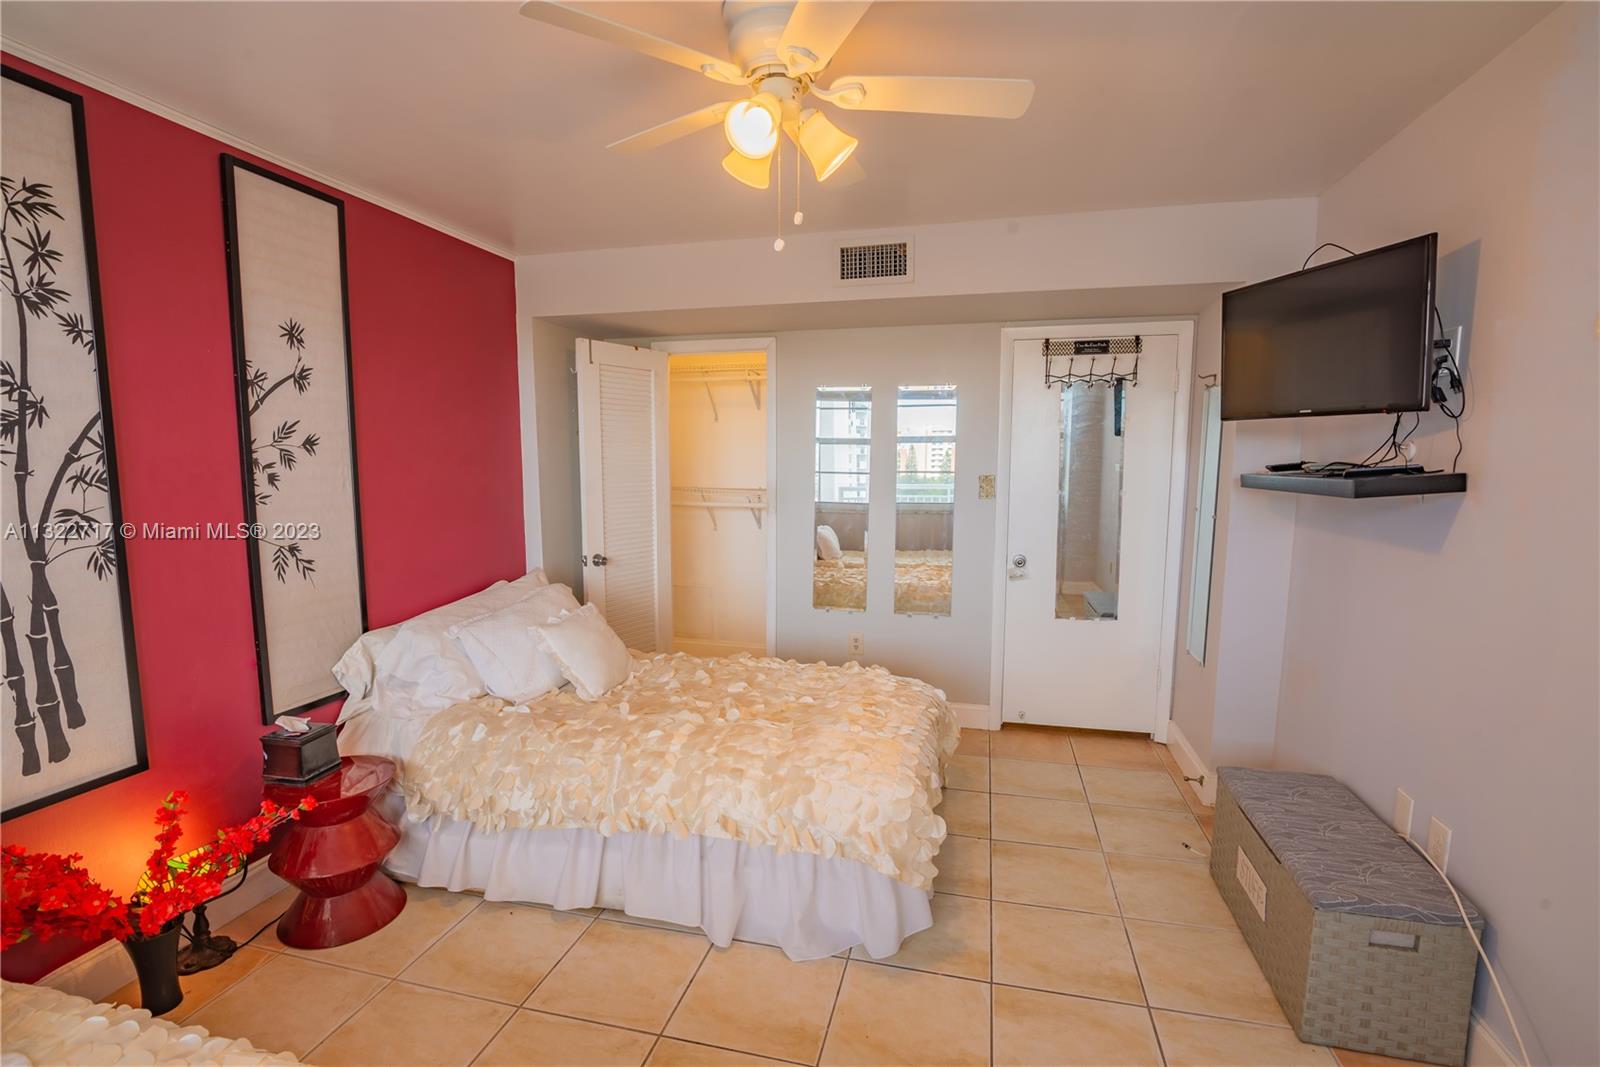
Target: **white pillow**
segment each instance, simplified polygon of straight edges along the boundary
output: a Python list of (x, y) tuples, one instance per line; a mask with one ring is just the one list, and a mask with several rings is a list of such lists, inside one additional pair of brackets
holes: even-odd
[(483, 694), (484, 688), (475, 668), (447, 631), (453, 626), (507, 606), (549, 584), (543, 569), (535, 568), (512, 582), (498, 581), (483, 590), (418, 615), (406, 621), (365, 634), (342, 656), (333, 673), (349, 695), (339, 716), (340, 723), (366, 712), (424, 719), (456, 703)]
[(428, 717), (455, 704), (482, 694), (485, 690), (470, 660), (448, 633), (451, 627), (516, 602), (528, 593), (527, 587), (518, 588), (512, 583), (500, 582), (481, 592), (407, 620), (375, 659), (370, 708), (379, 714), (406, 717)]
[(597, 700), (616, 685), (626, 680), (631, 672), (631, 657), (624, 643), (607, 624), (593, 604), (587, 604), (548, 623), (535, 627), (558, 664), (564, 677), (572, 683), (579, 697), (587, 701)]
[(371, 708), (368, 699), (375, 677), (375, 660), (399, 632), (400, 626), (396, 624), (363, 634), (341, 657), (331, 671), (348, 696), (338, 718), (341, 722)]
[(836, 533), (830, 525), (823, 524), (816, 527), (816, 538), (817, 558), (824, 560), (839, 560), (842, 554), (839, 540)]
[(544, 646), (535, 627), (580, 607), (570, 591), (564, 584), (536, 588), (528, 597), (501, 609), (453, 627), (450, 632), (467, 656), (487, 692), (514, 703), (524, 703), (562, 686), (564, 676), (560, 665)]
[[(408, 650), (415, 658), (416, 630), (429, 628), (441, 620), (478, 615), (491, 605), (497, 606), (515, 599), (522, 594), (510, 591), (512, 584), (501, 580), (478, 592), (423, 613), (408, 620), (364, 634), (341, 658), (332, 671), (349, 696), (338, 717), (340, 723), (378, 707), (379, 678), (389, 671), (416, 673), (415, 664), (406, 662)], [(397, 648), (394, 643), (406, 632), (406, 640)]]
[(534, 568), (525, 575), (509, 583), (511, 587), (526, 592), (550, 585), (549, 579), (542, 568)]

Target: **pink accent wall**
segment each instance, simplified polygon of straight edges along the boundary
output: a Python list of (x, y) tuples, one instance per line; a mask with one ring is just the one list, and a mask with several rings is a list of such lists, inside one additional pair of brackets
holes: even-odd
[[(329, 190), (345, 199), (354, 398), (369, 624), (385, 625), (522, 571), (523, 543), (513, 264), (362, 200)], [(124, 521), (181, 524), (242, 520), (243, 506), (222, 226), (219, 156), (227, 145), (8, 55), (4, 62), (84, 95), (108, 365)], [(91, 869), (114, 890), (130, 890), (151, 844), (151, 812), (169, 789), (192, 793), (191, 833), (249, 816), (259, 798), (260, 718), (245, 547), (230, 541), (134, 541), (128, 542), (127, 559), (150, 761), (149, 771), (5, 823), (0, 838), (32, 849), (82, 853)], [(85, 947), (55, 942), (4, 954), (6, 978), (33, 979)]]

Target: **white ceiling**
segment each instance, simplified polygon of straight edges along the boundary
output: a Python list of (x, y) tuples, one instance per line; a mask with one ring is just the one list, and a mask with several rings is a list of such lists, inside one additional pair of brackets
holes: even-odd
[[(509, 252), (521, 254), (753, 236), (772, 231), (779, 211), (773, 195), (741, 187), (721, 173), (721, 134), (710, 130), (640, 157), (606, 153), (603, 144), (737, 92), (679, 68), (517, 16), (517, 3), (8, 2), (0, 12), (5, 40), (153, 100), (287, 161)], [(1514, 3), (1239, 3), (881, 2), (867, 13), (826, 74), (920, 73), (1027, 76), (1039, 85), (1031, 111), (1018, 122), (835, 111), (839, 124), (859, 136), (867, 180), (843, 189), (803, 182), (808, 228), (853, 229), (1125, 207), (1314, 195), (1324, 189), (1548, 12), (1553, 5)], [(606, 14), (716, 54), (727, 54), (716, 2), (604, 3)]]

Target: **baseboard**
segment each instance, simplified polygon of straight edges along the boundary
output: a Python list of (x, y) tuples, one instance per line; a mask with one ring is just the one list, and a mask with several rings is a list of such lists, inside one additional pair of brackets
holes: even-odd
[[(99, 1003), (135, 979), (132, 963), (119, 942), (108, 941), (75, 958), (44, 977), (39, 983)], [(219, 929), (286, 887), (286, 883), (263, 865), (252, 867), (244, 885), (207, 906), (207, 916), (214, 929)]]
[(41, 979), (39, 983), (99, 1003), (109, 998), (111, 994), (135, 979), (133, 964), (119, 942), (107, 941), (68, 962)]
[(1171, 752), (1185, 776), (1204, 780), (1196, 783), (1201, 801), (1208, 806), (1214, 806), (1216, 799), (1216, 777), (1215, 770), (1206, 766), (1201, 760), (1175, 721), (1169, 721), (1167, 743)]
[(959, 726), (963, 729), (993, 730), (990, 720), (990, 705), (985, 705), (953, 702), (949, 702), (949, 707), (957, 713)]
[(1515, 1051), (1507, 1045), (1479, 1014), (1473, 1013), (1469, 1028), (1469, 1036), (1466, 1060), (1466, 1067), (1521, 1067), (1522, 1062)]

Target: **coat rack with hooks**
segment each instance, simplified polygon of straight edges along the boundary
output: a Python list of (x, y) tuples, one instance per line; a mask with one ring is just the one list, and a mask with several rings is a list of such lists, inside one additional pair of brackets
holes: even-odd
[(1042, 346), (1045, 363), (1045, 387), (1049, 388), (1057, 384), (1070, 389), (1075, 385), (1117, 387), (1138, 384), (1139, 357), (1142, 353), (1142, 336), (1086, 339), (1046, 339)]

